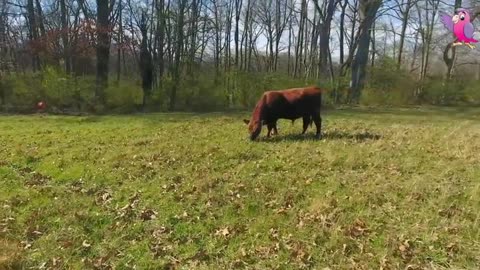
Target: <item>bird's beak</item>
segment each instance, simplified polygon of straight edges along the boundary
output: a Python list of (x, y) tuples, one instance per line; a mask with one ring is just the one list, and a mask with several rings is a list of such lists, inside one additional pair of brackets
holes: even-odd
[(452, 18), (452, 21), (455, 25), (459, 20), (459, 16), (458, 15), (454, 15)]

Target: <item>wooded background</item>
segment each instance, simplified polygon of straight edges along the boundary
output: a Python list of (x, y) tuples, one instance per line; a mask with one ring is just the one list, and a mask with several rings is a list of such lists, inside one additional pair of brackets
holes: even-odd
[[(140, 110), (187, 110), (204, 111), (251, 107), (263, 91), (316, 84), (326, 89), (325, 102), (333, 104), (401, 105), (405, 104), (472, 105), (480, 104), (480, 56), (478, 48), (472, 50), (465, 46), (452, 48), (453, 34), (448, 32), (438, 19), (441, 11), (452, 14), (457, 7), (469, 8), (472, 18), (476, 18), (480, 13), (478, 1), (406, 0), (106, 0), (8, 0), (0, 2), (0, 105), (2, 111), (13, 112), (32, 111), (39, 100), (45, 100), (52, 111), (105, 111), (128, 112)], [(477, 30), (478, 19), (472, 20)]]

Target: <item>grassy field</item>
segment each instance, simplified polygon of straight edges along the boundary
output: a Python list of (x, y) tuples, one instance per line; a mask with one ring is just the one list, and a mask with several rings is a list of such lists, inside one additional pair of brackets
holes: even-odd
[(309, 128), (307, 136), (300, 136), (302, 122), (279, 121), (279, 136), (267, 140), (263, 129), (260, 142), (249, 142), (246, 127), (241, 120), (250, 114), (155, 114), (128, 116), (87, 117), (29, 116), (0, 116), (0, 268), (89, 269), (153, 269), (166, 268), (189, 269), (324, 269), (480, 269), (480, 109), (452, 109), (355, 109), (328, 111), (323, 114), (324, 140), (313, 141), (314, 128)]

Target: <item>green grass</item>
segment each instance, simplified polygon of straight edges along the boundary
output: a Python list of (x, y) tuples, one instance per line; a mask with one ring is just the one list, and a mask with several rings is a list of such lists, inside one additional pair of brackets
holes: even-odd
[(0, 246), (0, 268), (43, 267), (58, 269), (132, 269), (158, 269), (164, 267), (178, 267), (182, 269), (229, 269), (233, 268), (270, 269), (328, 268), (335, 269), (439, 269), (443, 268), (480, 269), (480, 109), (438, 109), (328, 110), (323, 116), (324, 140), (314, 141), (314, 129), (310, 128), (307, 136), (299, 136), (302, 122), (279, 121), (279, 136), (265, 140), (265, 128), (258, 142), (249, 142), (246, 127), (241, 120), (250, 114), (158, 114), (102, 117), (0, 116)]

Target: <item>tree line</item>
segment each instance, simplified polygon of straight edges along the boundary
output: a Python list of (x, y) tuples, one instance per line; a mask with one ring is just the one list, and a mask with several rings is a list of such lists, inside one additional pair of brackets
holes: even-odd
[[(452, 99), (446, 94), (459, 85), (451, 82), (464, 81), (466, 72), (469, 80), (479, 80), (480, 64), (472, 60), (479, 52), (451, 46), (453, 38), (438, 21), (440, 10), (452, 13), (458, 8), (468, 4), (474, 20), (480, 12), (475, 1), (447, 3), (440, 0), (95, 0), (7, 0), (0, 3), (0, 93), (1, 104), (5, 105), (11, 96), (26, 97), (15, 93), (16, 80), (30, 76), (33, 82), (23, 84), (24, 88), (38, 80), (43, 82), (44, 90), (31, 94), (37, 98), (48, 96), (57, 103), (62, 103), (63, 91), (70, 89), (73, 97), (82, 95), (82, 91), (92, 91), (88, 100), (95, 106), (105, 105), (122, 82), (134, 81), (141, 93), (141, 103), (143, 107), (160, 103), (170, 110), (189, 106), (201, 99), (218, 98), (227, 108), (239, 104), (248, 105), (257, 93), (275, 85), (272, 81), (294, 86), (312, 82), (321, 84), (329, 89), (332, 102), (360, 103), (363, 91), (377, 95), (398, 87), (411, 100), (419, 100), (433, 83), (441, 77), (443, 93), (435, 93), (437, 100)], [(94, 81), (87, 90), (79, 86), (86, 77)], [(56, 94), (48, 93), (55, 87), (59, 88)], [(399, 83), (392, 87), (392, 78)]]

